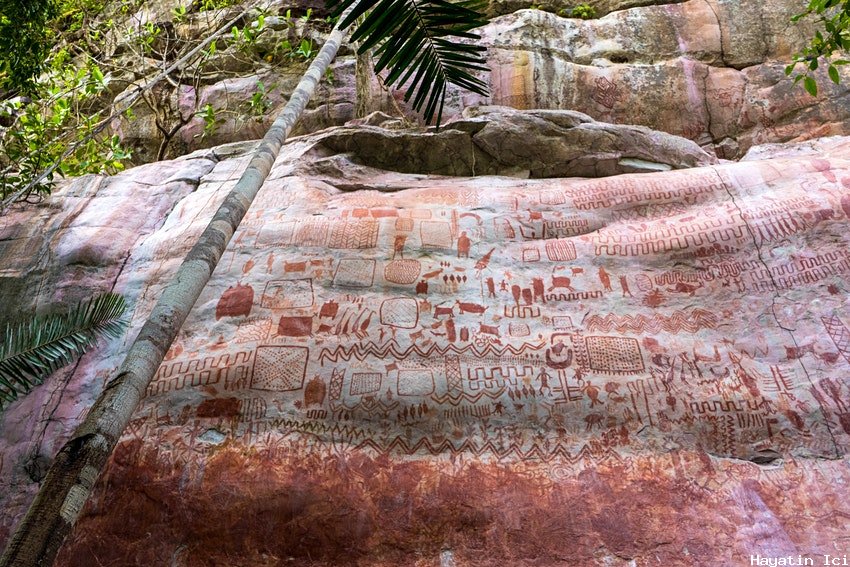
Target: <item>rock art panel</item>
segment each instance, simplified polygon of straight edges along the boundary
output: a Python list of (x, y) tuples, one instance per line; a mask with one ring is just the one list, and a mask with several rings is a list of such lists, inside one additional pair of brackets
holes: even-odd
[[(335, 177), (315, 155), (334, 131), (289, 143), (148, 390), (60, 559), (60, 565), (168, 563), (338, 565), (438, 564), (447, 556), (458, 565), (629, 565), (746, 565), (751, 554), (792, 553), (816, 557), (847, 544), (850, 428), (850, 328), (848, 220), (843, 204), (850, 190), (850, 142), (840, 138), (752, 161), (601, 178), (439, 177), (381, 171), (328, 154), (348, 173)], [(255, 290), (251, 307), (219, 318), (220, 302), (239, 285)], [(4, 420), (3, 443), (21, 434), (23, 418), (14, 405)], [(2, 472), (24, 470), (24, 458), (12, 456)], [(275, 245), (261, 234), (292, 233)]]

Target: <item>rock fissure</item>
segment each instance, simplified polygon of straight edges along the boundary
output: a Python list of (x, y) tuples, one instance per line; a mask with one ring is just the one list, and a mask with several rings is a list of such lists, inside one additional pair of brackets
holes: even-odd
[[(771, 283), (774, 292), (771, 299), (770, 313), (777, 326), (787, 333), (793, 344), (795, 349), (801, 348), (794, 334), (794, 329), (787, 327), (781, 323), (776, 311), (776, 302), (782, 298), (779, 292), (780, 288), (775, 279), (772, 271), (763, 256), (761, 245), (758, 240), (744, 213), (731, 190), (720, 174), (716, 172), (718, 179), (724, 188), (743, 222), (752, 241), (758, 260), (763, 266)], [(827, 417), (825, 408), (820, 404), (823, 423), (830, 437), (836, 458), (840, 458), (844, 454), (841, 449)], [(814, 390), (816, 387), (802, 359), (798, 359), (798, 363), (803, 372), (810, 387)]]

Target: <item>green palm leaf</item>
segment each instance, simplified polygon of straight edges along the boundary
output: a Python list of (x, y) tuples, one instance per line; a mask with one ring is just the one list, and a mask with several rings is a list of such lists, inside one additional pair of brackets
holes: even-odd
[(438, 126), (441, 120), (447, 84), (452, 84), (484, 96), (488, 94), (486, 83), (474, 76), (474, 71), (487, 71), (483, 54), (486, 48), (459, 42), (460, 39), (480, 39), (479, 35), (469, 31), (485, 24), (488, 20), (480, 13), (487, 4), (479, 0), (462, 0), (455, 2), (443, 0), (327, 0), (328, 5), (337, 16), (356, 3), (354, 8), (340, 25), (345, 28), (362, 16), (366, 16), (351, 36), (352, 40), (361, 42), (358, 52), (362, 54), (373, 48), (378, 59), (375, 65), (376, 73), (388, 68), (387, 85), (400, 87), (410, 81), (404, 96), (405, 102), (413, 98), (413, 108), (419, 112), (424, 107), (425, 122), (430, 123), (436, 113)]
[(66, 313), (36, 317), (28, 321), (7, 325), (0, 344), (0, 408), (31, 390), (53, 372), (69, 363), (86, 352), (101, 337), (117, 338), (122, 334), (127, 322), (120, 319), (126, 309), (126, 302), (122, 296), (112, 293), (106, 293), (79, 303)]

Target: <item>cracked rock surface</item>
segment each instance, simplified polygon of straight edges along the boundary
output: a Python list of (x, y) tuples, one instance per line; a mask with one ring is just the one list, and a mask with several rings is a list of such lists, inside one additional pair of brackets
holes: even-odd
[[(172, 348), (114, 454), (58, 563), (64, 565), (746, 565), (750, 556), (812, 555), (848, 548), (850, 413), (850, 246), (850, 138), (831, 138), (799, 145), (757, 147), (744, 162), (715, 164), (692, 151), (693, 168), (594, 178), (438, 175), (380, 169), (354, 141), (379, 137), (422, 145), (421, 134), (367, 127), (331, 130), (289, 141)], [(237, 150), (220, 149), (131, 170), (115, 178), (74, 180), (41, 206), (5, 219), (2, 258), (5, 290), (38, 290), (39, 304), (58, 301), (80, 280), (82, 288), (111, 287), (127, 295), (134, 307), (130, 334), (90, 354), (0, 414), (0, 545), (31, 498), (53, 454), (107, 380), (167, 281), (247, 162)], [(506, 131), (524, 121), (586, 125), (580, 114), (485, 114), (460, 120), (467, 142), (495, 123)], [(120, 240), (132, 220), (145, 223), (133, 240)], [(113, 247), (101, 266), (86, 250)], [(552, 149), (539, 167), (568, 162)], [(78, 216), (66, 216), (64, 201), (80, 203)], [(659, 155), (627, 158), (664, 164)], [(142, 207), (151, 213), (142, 220), (130, 211)], [(35, 223), (64, 228), (38, 232)], [(101, 211), (98, 223), (79, 220)]]
[(602, 177), (624, 173), (680, 169), (716, 163), (716, 159), (691, 141), (643, 127), (600, 123), (578, 112), (545, 110), (519, 111), (506, 107), (478, 107), (465, 110), (464, 116), (444, 124), (439, 132), (401, 131), (363, 125), (337, 129), (320, 137), (319, 156), (326, 148), (333, 152), (331, 161), (335, 163), (337, 153), (347, 153), (356, 163), (401, 172), (444, 175), (483, 175), (506, 174), (535, 178), (562, 177)]
[[(689, 138), (725, 159), (741, 157), (751, 146), (771, 142), (798, 141), (848, 132), (847, 86), (850, 75), (843, 75), (841, 87), (831, 84), (824, 69), (818, 70), (819, 96), (814, 99), (785, 76), (782, 69), (815, 33), (807, 20), (793, 26), (788, 20), (802, 9), (798, 1), (690, 0), (683, 2), (621, 2), (607, 8), (598, 3), (598, 13), (608, 15), (592, 20), (565, 19), (556, 14), (560, 6), (543, 4), (539, 10), (524, 9), (495, 18), (482, 29), (483, 43), (487, 46), (491, 97), (487, 103), (523, 108), (569, 109), (585, 113), (598, 120), (621, 124), (638, 124)], [(479, 102), (474, 96), (462, 95), (456, 107)]]
[[(790, 18), (804, 8), (802, 0), (589, 0), (600, 17), (588, 20), (560, 17), (579, 2), (571, 0), (490, 0), (488, 12), (498, 16), (480, 30), (492, 73), (481, 75), (489, 85), (489, 99), (450, 89), (444, 117), (459, 116), (464, 108), (486, 103), (524, 109), (556, 109), (581, 111), (597, 120), (620, 124), (637, 124), (689, 138), (724, 160), (740, 158), (751, 146), (774, 142), (801, 141), (823, 136), (850, 134), (850, 112), (846, 103), (850, 70), (840, 66), (841, 86), (833, 85), (823, 67), (816, 72), (821, 93), (815, 99), (784, 75), (783, 69), (815, 33), (810, 20), (791, 25)], [(202, 84), (163, 88), (159, 112), (139, 104), (132, 119), (118, 119), (114, 131), (134, 152), (134, 161), (151, 161), (158, 155), (163, 138), (157, 123), (169, 116), (167, 128), (175, 131), (163, 154), (169, 157), (201, 148), (261, 136), (289, 96), (302, 72), (302, 65), (245, 61), (234, 67), (234, 47), (221, 49)], [(300, 133), (311, 132), (355, 118), (355, 59), (342, 52), (333, 67), (332, 80), (323, 80), (308, 112), (295, 129)], [(158, 73), (157, 61), (132, 58), (118, 50), (111, 60), (117, 70), (110, 75), (116, 97), (122, 89), (132, 89), (130, 82)], [(372, 98), (366, 111), (396, 112), (399, 107), (412, 119), (419, 119), (404, 99), (404, 89), (388, 94), (375, 83), (371, 86)], [(164, 25), (174, 17), (170, 3), (146, 3), (140, 18)], [(268, 92), (269, 111), (261, 116), (246, 111), (246, 102), (258, 94), (261, 83)], [(281, 16), (269, 16), (269, 28), (279, 28), (290, 3), (272, 0), (268, 8)], [(207, 104), (218, 113), (214, 131), (208, 131), (200, 112)], [(266, 31), (260, 43), (281, 41), (289, 32), (286, 27)], [(186, 33), (202, 35), (211, 31), (199, 23)], [(303, 9), (316, 3), (312, 0), (298, 0)], [(318, 33), (313, 44), (317, 49), (322, 40)]]

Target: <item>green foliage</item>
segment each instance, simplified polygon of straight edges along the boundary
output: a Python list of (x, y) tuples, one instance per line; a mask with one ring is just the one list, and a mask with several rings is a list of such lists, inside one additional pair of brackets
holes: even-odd
[(374, 48), (378, 59), (375, 65), (376, 73), (388, 68), (385, 84), (399, 87), (408, 84), (404, 97), (406, 101), (413, 98), (413, 107), (418, 111), (424, 109), (425, 120), (430, 123), (436, 114), (437, 125), (441, 119), (447, 85), (452, 84), (482, 95), (487, 95), (486, 83), (473, 75), (474, 71), (487, 71), (483, 57), (484, 47), (459, 41), (480, 39), (479, 35), (470, 31), (488, 22), (483, 14), (486, 3), (481, 0), (461, 0), (454, 2), (443, 0), (328, 0), (328, 6), (339, 16), (349, 7), (356, 4), (341, 25), (346, 28), (365, 15), (350, 39), (360, 42), (359, 53), (367, 53)]
[(241, 51), (247, 53), (253, 50), (258, 38), (265, 29), (265, 18), (261, 14), (253, 25), (246, 26), (240, 29), (237, 25), (231, 28), (231, 36), (236, 47)]
[(572, 8), (570, 16), (574, 18), (585, 19), (591, 19), (596, 18), (597, 15), (594, 7), (586, 3), (582, 3)]
[(301, 39), (299, 46), (294, 52), (297, 55), (305, 59), (310, 59), (313, 54), (313, 45), (312, 40), (305, 39)]
[(204, 128), (202, 137), (209, 137), (215, 134), (218, 124), (218, 119), (215, 108), (210, 104), (208, 103), (201, 108), (201, 110), (195, 114), (204, 120)]
[(186, 21), (187, 17), (187, 9), (184, 5), (179, 5), (172, 9), (172, 18), (175, 23), (182, 23)]
[(122, 296), (112, 293), (106, 293), (79, 303), (65, 313), (33, 318), (27, 321), (7, 325), (0, 344), (0, 408), (13, 401), (20, 395), (25, 394), (51, 374), (81, 356), (94, 345), (100, 337), (119, 338), (127, 325), (121, 318), (126, 310), (126, 302)]
[(25, 94), (30, 94), (36, 89), (36, 79), (45, 66), (45, 61), (52, 45), (51, 35), (48, 25), (59, 11), (55, 0), (0, 0), (0, 91)]
[(238, 3), (240, 0), (196, 0), (195, 6), (198, 11), (211, 11), (226, 8)]
[(135, 36), (136, 42), (144, 54), (152, 54), (154, 45), (163, 32), (162, 28), (152, 22), (147, 22), (139, 29), (135, 31), (132, 27), (128, 28), (127, 33), (128, 36)]
[(107, 4), (106, 0), (53, 0), (58, 2), (58, 14), (56, 20), (52, 23), (56, 31), (69, 31), (74, 32), (82, 29), (104, 10)]
[(831, 59), (836, 52), (845, 52), (850, 50), (850, 0), (810, 0), (805, 11), (792, 17), (792, 22), (797, 22), (805, 18), (812, 17), (817, 19), (819, 27), (808, 46), (794, 56), (793, 62), (784, 69), (787, 76), (794, 75), (794, 83), (802, 82), (807, 92), (813, 96), (817, 96), (818, 86), (813, 74), (819, 67), (822, 60), (827, 66), (827, 73), (831, 81), (839, 85), (840, 79), (837, 67), (850, 63), (847, 59)]
[(259, 82), (257, 90), (252, 96), (249, 102), (250, 111), (251, 115), (258, 118), (262, 118), (268, 111), (271, 107), (271, 102), (263, 82)]
[(87, 113), (85, 104), (106, 88), (107, 81), (101, 70), (95, 64), (83, 69), (53, 63), (50, 70), (35, 85), (36, 92), (32, 98), (15, 98), (0, 102), (0, 120), (9, 126), (0, 132), (0, 200), (22, 192), (17, 199), (24, 200), (49, 193), (52, 187), (53, 174), (26, 192), (26, 187), (52, 164), (61, 161), (56, 171), (61, 175), (75, 176), (90, 173), (112, 173), (123, 169), (122, 162), (131, 156), (122, 148), (116, 136), (106, 137), (93, 135), (98, 125), (99, 115)]

